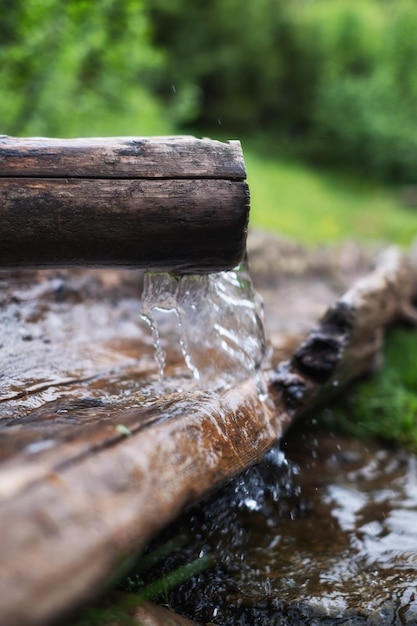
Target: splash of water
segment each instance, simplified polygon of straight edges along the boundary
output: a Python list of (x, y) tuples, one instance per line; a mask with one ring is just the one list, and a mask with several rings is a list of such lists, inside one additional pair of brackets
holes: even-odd
[(144, 279), (144, 287), (142, 299), (142, 316), (152, 328), (159, 370), (162, 377), (165, 365), (165, 354), (162, 348), (160, 327), (155, 312), (175, 312), (179, 329), (181, 349), (186, 363), (194, 378), (207, 386), (223, 387), (241, 381), (257, 372), (265, 358), (266, 346), (263, 323), (262, 305), (259, 297), (254, 291), (246, 263), (233, 270), (213, 274), (176, 276), (166, 273), (146, 273)]

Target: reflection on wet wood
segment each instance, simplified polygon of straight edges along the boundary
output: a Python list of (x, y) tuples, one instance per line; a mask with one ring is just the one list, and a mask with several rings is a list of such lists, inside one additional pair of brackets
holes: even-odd
[[(28, 272), (1, 277), (2, 320), (0, 332), (4, 365), (0, 382), (0, 536), (0, 570), (7, 575), (0, 578), (0, 613), (7, 626), (46, 624), (97, 593), (128, 553), (141, 549), (151, 537), (187, 505), (198, 500), (217, 485), (256, 462), (294, 420), (317, 401), (375, 366), (385, 327), (401, 318), (416, 319), (411, 302), (416, 292), (416, 271), (398, 250), (390, 250), (375, 271), (357, 283), (328, 310), (322, 320), (292, 354), (262, 373), (262, 380), (248, 380), (236, 387), (222, 392), (196, 390), (175, 350), (168, 355), (170, 382), (162, 395), (152, 357), (152, 342), (140, 323), (138, 296), (139, 275), (99, 271), (54, 273)], [(142, 350), (141, 358), (136, 358), (129, 345)]]

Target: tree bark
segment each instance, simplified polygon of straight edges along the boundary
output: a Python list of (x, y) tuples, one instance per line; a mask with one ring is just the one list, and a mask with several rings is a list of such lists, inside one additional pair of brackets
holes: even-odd
[(16, 138), (0, 134), (0, 176), (102, 178), (172, 178), (197, 179), (202, 178), (236, 180), (244, 180), (247, 176), (240, 142), (236, 140), (224, 142), (208, 139), (200, 139), (188, 136), (160, 137), (117, 137), (62, 139), (50, 138)]
[[(385, 328), (400, 319), (415, 321), (416, 317), (412, 302), (417, 290), (416, 269), (397, 249), (388, 250), (376, 270), (357, 283), (329, 309), (318, 325), (288, 358), (261, 372), (257, 380), (248, 380), (236, 387), (222, 392), (198, 391), (172, 395), (141, 407), (103, 403), (98, 399), (74, 399), (67, 395), (27, 412), (19, 419), (3, 419), (2, 438), (4, 450), (0, 476), (0, 612), (3, 622), (9, 626), (45, 625), (86, 601), (103, 586), (126, 555), (141, 548), (188, 504), (195, 502), (224, 481), (260, 460), (267, 449), (280, 438), (291, 423), (317, 402), (341, 389), (358, 376), (376, 367)], [(119, 370), (118, 379), (122, 390), (123, 370)]]
[(236, 141), (226, 143), (192, 138), (59, 139), (18, 139), (0, 136), (0, 267), (22, 267), (117, 266), (143, 268), (180, 274), (214, 272), (230, 269), (239, 264), (245, 253), (249, 208), (249, 195), (240, 143)]

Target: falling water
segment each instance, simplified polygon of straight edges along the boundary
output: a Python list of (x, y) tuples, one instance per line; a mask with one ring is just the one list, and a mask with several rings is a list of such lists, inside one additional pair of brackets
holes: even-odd
[(237, 269), (213, 274), (176, 276), (167, 273), (149, 273), (145, 274), (142, 302), (142, 315), (152, 329), (159, 371), (162, 377), (165, 365), (165, 354), (162, 348), (160, 320), (158, 313), (175, 313), (180, 339), (180, 345), (186, 363), (194, 378), (206, 386), (224, 387), (240, 381), (256, 373), (265, 359), (266, 346), (264, 334), (262, 306), (260, 299), (254, 291), (246, 263), (242, 263)]

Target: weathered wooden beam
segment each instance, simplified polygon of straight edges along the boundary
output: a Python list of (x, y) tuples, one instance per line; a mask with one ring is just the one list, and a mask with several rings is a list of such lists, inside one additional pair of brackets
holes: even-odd
[(24, 267), (113, 266), (136, 267), (182, 274), (220, 271), (235, 267), (244, 257), (249, 213), (249, 196), (242, 152), (239, 141), (223, 142), (188, 137), (166, 138), (52, 139), (19, 139), (3, 136), (0, 140), (0, 267)]
[[(104, 584), (126, 556), (139, 549), (187, 504), (194, 502), (225, 479), (259, 460), (277, 435), (273, 427), (273, 406), (260, 400), (255, 382), (249, 381), (240, 387), (221, 394), (195, 394), (181, 399), (181, 413), (178, 418), (168, 419), (176, 404), (153, 410), (153, 426), (142, 427), (143, 411), (134, 409), (96, 421), (95, 427), (90, 426), (87, 440), (81, 423), (71, 441), (63, 442), (33, 456), (27, 448), (2, 465), (0, 479), (0, 614), (4, 623), (13, 626), (28, 624), (44, 625), (78, 603), (85, 601)], [(129, 437), (121, 436), (116, 427), (120, 422), (133, 434)], [(85, 410), (85, 421), (90, 421), (94, 408)], [(70, 420), (71, 407), (66, 405), (67, 415)], [(22, 428), (31, 428), (27, 422)]]
[(414, 305), (417, 292), (417, 268), (399, 248), (393, 247), (383, 251), (375, 269), (358, 281), (326, 311), (317, 328), (312, 330), (287, 361), (280, 362), (270, 377), (270, 393), (277, 392), (275, 404), (286, 408), (293, 420), (322, 401), (331, 398), (352, 381), (375, 370), (380, 363), (385, 331), (395, 322), (417, 323), (417, 310)]
[[(8, 421), (1, 435), (12, 442), (20, 428), (30, 440), (31, 431), (37, 434), (37, 445), (26, 445), (0, 465), (0, 615), (7, 626), (45, 625), (86, 600), (102, 585), (126, 555), (140, 548), (187, 505), (198, 500), (217, 485), (258, 461), (290, 424), (323, 396), (331, 394), (375, 366), (385, 328), (399, 319), (416, 320), (412, 303), (417, 290), (416, 268), (397, 250), (390, 250), (377, 269), (355, 285), (331, 307), (317, 326), (289, 359), (262, 373), (260, 380), (248, 380), (236, 387), (222, 392), (195, 392), (142, 408), (132, 407), (113, 412), (106, 406), (61, 401), (42, 408), (42, 421), (36, 410), (21, 424)], [(68, 421), (61, 439), (57, 430), (51, 435), (50, 427), (56, 419)], [(132, 436), (124, 436), (117, 427), (121, 422)], [(46, 445), (42, 446), (41, 428), (45, 428)], [(260, 381), (265, 388), (260, 394)]]
[(107, 178), (186, 178), (202, 178), (240, 180), (246, 179), (246, 171), (240, 142), (236, 140), (222, 142), (206, 138), (200, 139), (190, 136), (156, 137), (116, 137), (61, 139), (55, 138), (18, 138), (0, 134), (0, 176), (13, 176), (44, 177), (47, 172), (50, 177)]

